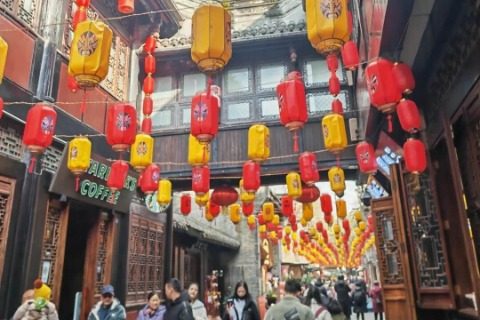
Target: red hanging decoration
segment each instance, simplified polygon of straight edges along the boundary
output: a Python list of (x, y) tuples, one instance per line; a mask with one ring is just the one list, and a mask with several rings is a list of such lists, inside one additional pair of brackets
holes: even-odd
[(352, 11), (348, 10), (347, 13), (347, 26), (348, 34), (350, 34), (351, 36), (353, 29), (353, 16)]
[(261, 181), (260, 180), (260, 166), (257, 162), (250, 160), (244, 163), (243, 168), (243, 185), (244, 189), (248, 192), (256, 192), (260, 186)]
[(426, 150), (423, 142), (417, 139), (410, 138), (404, 143), (403, 148), (405, 163), (405, 167), (406, 171), (415, 174), (419, 174), (426, 170), (427, 164)]
[[(146, 52), (146, 56), (144, 62), (144, 70), (146, 74), (143, 85), (144, 96), (143, 105), (143, 116), (142, 125), (141, 129), (143, 133), (150, 134), (152, 130), (152, 126), (151, 115), (153, 111), (153, 101), (151, 95), (154, 91), (155, 81), (153, 75), (156, 70), (156, 59), (152, 54), (155, 49), (156, 45), (156, 39), (153, 35), (147, 36), (144, 46), (144, 51)], [(133, 0), (131, 0), (132, 5), (133, 7)]]
[(185, 216), (189, 214), (191, 211), (191, 196), (188, 194), (182, 194), (181, 198), (180, 199), (180, 210), (181, 214)]
[(39, 103), (35, 105), (28, 111), (25, 126), (23, 137), (23, 142), (31, 153), (42, 153), (52, 142), (56, 124), (57, 114), (53, 108), (44, 104)]
[(291, 224), (291, 227), (293, 232), (297, 232), (298, 228), (298, 227), (297, 223), (293, 223), (295, 224)]
[(145, 73), (150, 74), (154, 74), (156, 70), (156, 62), (155, 58), (152, 54), (148, 54), (145, 58), (144, 65), (144, 69)]
[(211, 85), (209, 85), (207, 91), (198, 94), (193, 97), (191, 105), (191, 134), (197, 138), (202, 143), (208, 143), (214, 138), (218, 131), (219, 114), (220, 98), (211, 91)]
[(152, 114), (153, 110), (153, 100), (150, 95), (146, 95), (143, 101), (143, 110), (142, 110), (144, 115), (148, 115), (149, 116)]
[(67, 85), (69, 89), (72, 93), (76, 93), (77, 92), (79, 88), (78, 84), (73, 76), (69, 75), (67, 75)]
[(326, 229), (323, 229), (322, 232), (322, 236), (325, 243), (327, 244), (329, 243), (329, 239), (328, 232)]
[(393, 73), (397, 84), (401, 92), (406, 95), (411, 94), (415, 87), (415, 79), (411, 69), (408, 65), (404, 63), (396, 62), (393, 67)]
[(311, 152), (303, 152), (299, 157), (299, 163), (300, 173), (302, 181), (308, 185), (314, 184), (314, 183), (319, 181), (319, 174), (317, 166), (317, 162), (315, 154)]
[(321, 207), (322, 211), (326, 214), (331, 214), (333, 210), (332, 198), (331, 197), (329, 194), (323, 193), (320, 197)]
[(136, 132), (136, 111), (133, 106), (126, 104), (119, 104), (121, 103), (112, 105), (108, 108), (107, 114), (106, 137), (107, 142), (111, 145), (114, 151), (122, 152), (128, 150), (129, 146), (134, 143)]
[(324, 217), (324, 219), (327, 224), (330, 225), (333, 223), (333, 215), (331, 214), (326, 214), (325, 212)]
[(123, 14), (132, 14), (134, 11), (134, 0), (118, 0), (117, 6), (118, 12), (122, 13)]
[(401, 126), (403, 130), (407, 132), (412, 133), (419, 131), (421, 124), (421, 119), (419, 111), (417, 106), (414, 101), (406, 99), (402, 99), (397, 106), (397, 113), (399, 120)]
[(289, 223), (292, 224), (292, 225), (297, 223), (296, 216), (293, 214), (289, 216), (288, 219)]
[(388, 60), (381, 58), (368, 64), (365, 70), (365, 75), (371, 104), (384, 113), (390, 113), (395, 110), (395, 106), (400, 100), (402, 98), (401, 93), (402, 93), (396, 82), (396, 78), (393, 72), (393, 63)]
[(332, 73), (334, 73), (337, 71), (338, 67), (338, 59), (335, 53), (329, 53), (326, 58), (328, 70)]
[(76, 28), (76, 27), (79, 23), (87, 20), (87, 8), (85, 7), (79, 6), (81, 7), (78, 7), (74, 14), (72, 21), (72, 26), (74, 32)]
[(160, 168), (155, 164), (150, 164), (142, 173), (141, 177), (142, 177), (141, 181), (139, 181), (140, 187), (143, 193), (147, 194), (151, 194), (157, 191), (160, 178)]
[(297, 131), (303, 127), (308, 118), (305, 89), (300, 72), (296, 71), (288, 73), (287, 80), (283, 81), (277, 86), (276, 90), (279, 107), (280, 121), (288, 130), (293, 132), (294, 136), (294, 152), (298, 152), (298, 135)]
[(374, 147), (369, 143), (365, 141), (358, 143), (355, 150), (358, 164), (361, 172), (371, 174), (377, 172), (377, 165)]
[(348, 233), (350, 233), (350, 223), (348, 219), (343, 219), (342, 223), (343, 227), (343, 228), (345, 231), (346, 234), (348, 230)]
[(320, 196), (320, 192), (318, 188), (314, 185), (306, 185), (302, 187), (302, 195), (295, 200), (301, 203), (311, 203), (317, 200)]
[(126, 178), (127, 178), (129, 167), (127, 162), (122, 160), (117, 160), (113, 162), (107, 181), (107, 185), (112, 191), (116, 191), (120, 190), (124, 187)]
[(144, 118), (142, 122), (142, 126), (141, 128), (142, 132), (147, 133), (145, 134), (150, 134), (152, 129), (152, 122), (151, 118)]
[(340, 93), (340, 82), (338, 78), (335, 73), (331, 73), (329, 81), (329, 93), (335, 97)]
[(220, 206), (217, 204), (211, 201), (209, 201), (209, 211), (211, 215), (215, 218), (216, 217), (220, 214)]
[(258, 221), (258, 224), (261, 225), (265, 225), (266, 222), (264, 217), (263, 214), (259, 214), (257, 217)]
[(341, 100), (340, 100), (336, 98), (332, 101), (331, 110), (332, 108), (332, 113), (343, 114), (344, 112), (343, 108), (343, 104), (342, 104)]
[(349, 70), (353, 71), (357, 69), (360, 62), (358, 49), (356, 44), (354, 41), (350, 40), (345, 43), (341, 50), (341, 53), (344, 67), (348, 70)]
[(242, 211), (244, 215), (245, 216), (247, 217), (253, 214), (254, 207), (254, 203), (253, 202), (249, 202), (247, 203), (243, 202), (242, 205)]
[(323, 223), (319, 221), (316, 223), (316, 227), (317, 231), (321, 233), (323, 230)]
[(281, 209), (283, 216), (288, 217), (292, 215), (293, 213), (293, 200), (289, 196), (285, 195), (281, 197)]
[(375, 222), (374, 217), (371, 213), (367, 218), (367, 222), (369, 230), (373, 232), (375, 228)]
[(154, 90), (154, 86), (155, 82), (152, 76), (151, 75), (147, 75), (144, 80), (143, 85), (143, 90), (146, 95), (150, 95), (152, 94)]
[(226, 186), (221, 186), (216, 188), (215, 188), (211, 195), (210, 201), (222, 206), (226, 207), (234, 203), (238, 200), (238, 194), (234, 187)]
[(192, 168), (192, 189), (195, 193), (199, 195), (203, 195), (209, 192), (210, 188), (210, 170), (208, 166), (197, 166)]

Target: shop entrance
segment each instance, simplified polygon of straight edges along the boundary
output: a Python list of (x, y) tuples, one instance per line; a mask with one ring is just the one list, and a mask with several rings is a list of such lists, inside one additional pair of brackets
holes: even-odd
[(82, 292), (84, 285), (84, 271), (86, 264), (88, 239), (92, 229), (94, 228), (98, 220), (98, 209), (94, 207), (83, 204), (72, 202), (69, 211), (69, 219), (63, 269), (61, 295), (60, 293), (59, 319), (73, 319), (75, 299), (76, 292)]

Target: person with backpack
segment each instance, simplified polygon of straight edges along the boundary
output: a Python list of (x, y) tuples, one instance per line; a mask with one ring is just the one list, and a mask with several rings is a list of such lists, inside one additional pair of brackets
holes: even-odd
[(367, 304), (367, 300), (366, 293), (360, 285), (357, 285), (352, 295), (353, 305), (353, 310), (356, 315), (356, 319), (358, 320), (360, 319), (365, 320), (365, 316), (364, 314), (367, 310), (366, 311)]
[(17, 309), (13, 317), (13, 320), (58, 320), (58, 315), (54, 304), (50, 301), (51, 293), (51, 289), (44, 283), (39, 279), (34, 281), (33, 297), (29, 296), (27, 300)]
[(378, 281), (373, 282), (373, 287), (370, 291), (369, 294), (372, 299), (372, 304), (374, 315), (375, 320), (377, 320), (378, 315), (380, 320), (383, 320), (383, 312), (384, 312), (383, 308), (383, 304), (382, 289), (380, 286)]
[(309, 291), (308, 301), (316, 320), (344, 320), (345, 316), (343, 312), (342, 307), (338, 301), (329, 296), (326, 287), (320, 282), (318, 281), (312, 285)]
[(315, 318), (313, 313), (309, 307), (301, 303), (298, 296), (302, 289), (299, 281), (295, 279), (288, 279), (285, 284), (285, 295), (281, 301), (269, 308), (265, 316), (264, 320), (314, 320)]
[(338, 278), (337, 282), (336, 282), (334, 287), (337, 297), (337, 299), (341, 306), (346, 319), (349, 320), (351, 315), (351, 298), (349, 294), (351, 290), (350, 288), (344, 280), (344, 275), (339, 275)]

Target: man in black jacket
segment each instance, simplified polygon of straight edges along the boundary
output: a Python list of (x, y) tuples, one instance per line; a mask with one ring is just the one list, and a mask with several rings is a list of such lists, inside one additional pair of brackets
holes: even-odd
[(167, 308), (166, 312), (164, 316), (164, 320), (194, 320), (193, 314), (190, 305), (185, 298), (186, 296), (182, 294), (182, 290), (181, 285), (178, 279), (172, 277), (165, 285), (165, 295), (168, 301)]
[(351, 290), (349, 286), (345, 283), (343, 275), (340, 275), (334, 287), (335, 290), (337, 294), (337, 298), (338, 302), (342, 305), (343, 312), (348, 320), (349, 318), (350, 320), (351, 312), (351, 299), (349, 293)]

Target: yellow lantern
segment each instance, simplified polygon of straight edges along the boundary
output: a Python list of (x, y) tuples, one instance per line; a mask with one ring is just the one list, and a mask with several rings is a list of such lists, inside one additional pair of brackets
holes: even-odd
[(191, 58), (203, 72), (215, 72), (221, 70), (229, 61), (232, 55), (231, 32), (231, 17), (227, 10), (221, 6), (212, 4), (205, 4), (196, 9), (192, 17), (192, 35)]
[[(354, 232), (357, 237), (360, 237), (362, 233), (361, 229), (359, 227), (355, 227), (357, 228), (354, 228)], [(358, 245), (358, 242), (357, 243)]]
[(130, 156), (130, 163), (136, 171), (141, 171), (151, 164), (153, 160), (153, 153), (154, 139), (148, 134), (141, 133), (136, 135), (134, 143), (131, 145)]
[(357, 223), (361, 221), (362, 221), (363, 217), (362, 213), (358, 210), (357, 209), (354, 213), (354, 219), (355, 219)]
[(306, 227), (308, 223), (308, 222), (302, 215), (301, 221), (300, 219), (300, 224), (304, 227)]
[(335, 113), (331, 113), (323, 117), (322, 122), (323, 135), (324, 139), (325, 148), (333, 153), (338, 153), (343, 150), (347, 146), (348, 142), (346, 134), (345, 123), (343, 116), (339, 114)]
[(364, 221), (360, 221), (358, 224), (358, 227), (362, 232), (366, 230), (366, 226), (367, 226), (365, 222)]
[(300, 174), (296, 172), (289, 172), (286, 177), (286, 181), (288, 193), (289, 197), (296, 198), (302, 195), (302, 187)]
[(338, 225), (337, 223), (333, 225), (333, 231), (336, 235), (340, 234), (341, 229), (339, 223)]
[(256, 219), (254, 215), (251, 215), (247, 217), (247, 224), (250, 225), (255, 225), (256, 221)]
[(303, 218), (308, 222), (312, 220), (313, 216), (313, 205), (310, 203), (304, 203), (302, 204)]
[(112, 31), (107, 25), (99, 21), (92, 22), (87, 20), (78, 24), (74, 33), (70, 54), (70, 59), (68, 69), (69, 74), (74, 76), (79, 86), (83, 88), (88, 87), (92, 87), (96, 85), (106, 77), (108, 73), (110, 53), (113, 35)]
[(298, 239), (298, 234), (295, 232), (293, 232), (292, 235), (292, 239), (293, 241), (297, 241)]
[(346, 218), (347, 214), (346, 201), (342, 199), (337, 199), (336, 202), (336, 208), (337, 216), (339, 219), (343, 219)]
[(214, 220), (215, 217), (211, 214), (209, 210), (209, 206), (205, 206), (204, 210), (205, 214), (205, 216), (206, 220), (210, 222)]
[(262, 207), (262, 210), (263, 216), (266, 222), (270, 222), (273, 220), (274, 216), (274, 204), (271, 202), (265, 202)]
[(229, 206), (230, 217), (230, 221), (231, 219), (232, 223), (237, 224), (241, 221), (241, 214), (240, 212), (241, 208), (239, 204), (237, 203), (235, 203)]
[(189, 136), (188, 153), (188, 163), (192, 166), (200, 166), (207, 165), (210, 160), (210, 148), (208, 144), (201, 144), (196, 137), (190, 134)]
[(196, 204), (201, 207), (205, 206), (207, 203), (209, 199), (209, 194), (208, 192), (202, 195), (196, 194), (195, 199)]
[(335, 167), (330, 168), (328, 172), (328, 176), (330, 184), (331, 190), (339, 197), (343, 197), (346, 186), (345, 188), (345, 177), (343, 169), (339, 167), (335, 166)]
[(157, 202), (162, 205), (166, 205), (170, 204), (172, 196), (172, 184), (169, 180), (165, 179), (161, 179), (159, 182), (157, 196)]
[(258, 229), (259, 233), (265, 233), (267, 231), (266, 226), (267, 225), (259, 225)]
[(0, 84), (1, 84), (3, 80), (6, 63), (8, 51), (8, 44), (1, 36), (0, 38)]
[(278, 239), (277, 238), (277, 232), (275, 231), (270, 231), (268, 235), (269, 239), (274, 240)]
[(70, 171), (75, 175), (79, 175), (87, 171), (90, 165), (91, 155), (91, 151), (92, 145), (89, 139), (86, 137), (81, 136), (73, 139), (69, 142), (68, 149), (68, 155), (67, 166)]
[(257, 124), (250, 127), (248, 133), (248, 159), (256, 161), (263, 161), (267, 159), (270, 155), (270, 135), (268, 127), (264, 125)]
[(273, 216), (272, 223), (277, 226), (280, 224), (280, 219), (279, 215), (274, 214), (276, 215)]
[(285, 233), (286, 234), (288, 235), (292, 233), (292, 229), (290, 225), (286, 225), (284, 229)]
[(349, 29), (347, 0), (306, 0), (306, 15), (307, 35), (311, 44), (316, 50), (318, 52), (325, 55), (329, 53), (339, 51), (345, 42), (349, 40), (350, 34)]
[(240, 179), (239, 185), (240, 195), (240, 200), (245, 203), (249, 203), (254, 201), (255, 199), (255, 193), (252, 192), (252, 193), (246, 191), (243, 186), (243, 179)]

